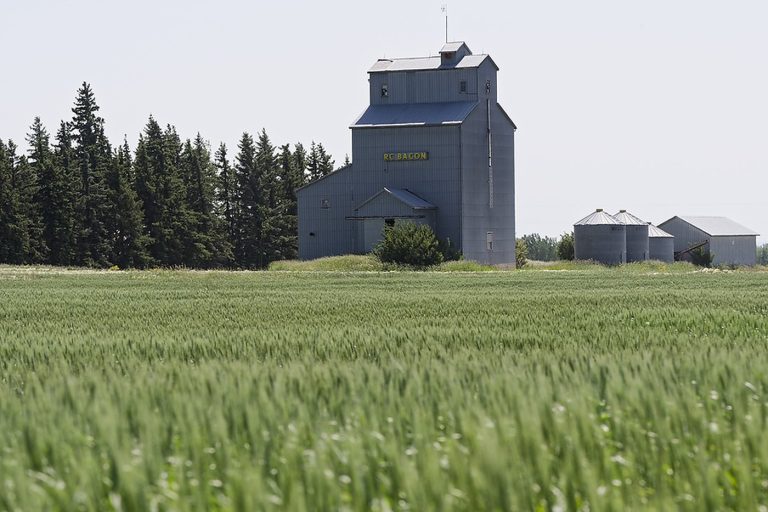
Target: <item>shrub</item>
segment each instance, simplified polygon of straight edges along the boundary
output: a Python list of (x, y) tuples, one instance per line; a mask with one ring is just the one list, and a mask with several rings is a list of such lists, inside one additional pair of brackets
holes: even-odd
[(451, 241), (449, 237), (439, 241), (439, 249), (443, 256), (443, 261), (458, 261), (463, 259), (461, 251), (456, 248)]
[(768, 244), (765, 244), (757, 248), (757, 259), (756, 263), (759, 265), (768, 265)]
[(557, 249), (558, 257), (562, 260), (574, 260), (574, 237), (573, 232), (569, 233), (564, 233), (561, 237), (558, 243)]
[(696, 266), (709, 268), (712, 264), (713, 258), (713, 254), (709, 251), (701, 247), (692, 250), (689, 254), (692, 262)]
[(391, 227), (385, 227), (382, 240), (374, 248), (373, 253), (379, 260), (385, 263), (392, 263), (400, 265), (407, 265), (419, 268), (423, 268), (442, 263), (444, 258), (440, 250), (438, 241), (432, 229), (427, 225), (421, 225), (410, 222), (399, 222)]
[(524, 267), (527, 262), (527, 254), (528, 256), (527, 245), (523, 239), (516, 239), (516, 267), (520, 268)]
[(521, 238), (526, 244), (528, 259), (539, 261), (553, 261), (557, 259), (557, 249), (558, 241), (555, 237), (542, 236), (537, 233), (523, 235)]

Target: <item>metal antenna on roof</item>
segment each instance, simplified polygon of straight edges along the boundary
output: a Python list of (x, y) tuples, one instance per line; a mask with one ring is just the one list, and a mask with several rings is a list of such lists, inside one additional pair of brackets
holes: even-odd
[(448, 9), (447, 2), (446, 4), (442, 4), (441, 9), (445, 16), (445, 41), (447, 44), (448, 40)]

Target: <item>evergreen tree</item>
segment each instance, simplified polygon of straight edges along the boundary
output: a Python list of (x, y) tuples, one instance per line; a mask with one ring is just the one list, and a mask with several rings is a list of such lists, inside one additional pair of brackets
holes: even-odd
[(108, 266), (111, 252), (110, 239), (107, 230), (108, 217), (114, 206), (109, 204), (110, 198), (106, 182), (106, 177), (111, 161), (111, 149), (104, 133), (104, 120), (97, 115), (99, 108), (89, 84), (83, 83), (77, 94), (75, 105), (72, 110), (74, 115), (72, 123), (75, 145), (75, 152), (81, 179), (78, 212), (83, 222), (81, 231), (78, 235), (77, 252), (78, 263), (90, 266)]
[(327, 175), (334, 171), (335, 162), (332, 158), (330, 154), (328, 154), (322, 144), (323, 143), (318, 143), (317, 147), (317, 151), (319, 156), (319, 176), (322, 177)]
[(231, 258), (228, 254), (230, 250), (226, 239), (221, 230), (221, 226), (215, 214), (214, 208), (216, 180), (216, 168), (212, 162), (208, 146), (199, 133), (193, 142), (187, 140), (182, 151), (181, 160), (182, 177), (186, 190), (186, 206), (190, 220), (190, 224), (185, 242), (185, 263), (189, 266), (206, 268), (226, 264)]
[(78, 234), (82, 232), (82, 219), (77, 213), (80, 185), (79, 173), (76, 155), (74, 150), (70, 124), (62, 121), (56, 135), (56, 142), (54, 146), (53, 155), (55, 170), (55, 184), (52, 189), (51, 200), (56, 212), (55, 228), (50, 241), (50, 257), (51, 263), (61, 265), (70, 265), (76, 262)]
[(261, 131), (257, 142), (255, 159), (261, 197), (261, 222), (258, 267), (265, 267), (272, 261), (283, 259), (287, 248), (290, 244), (290, 235), (288, 231), (288, 203), (284, 195), (285, 185), (282, 181), (281, 170), (275, 150), (265, 130)]
[(110, 258), (113, 263), (121, 268), (143, 268), (151, 262), (147, 248), (149, 239), (144, 232), (143, 219), (141, 204), (135, 191), (130, 150), (126, 140), (115, 154), (107, 178), (111, 198), (110, 203), (115, 206), (108, 222), (108, 229), (111, 239), (112, 253)]
[(307, 153), (304, 147), (301, 143), (297, 143), (294, 148), (293, 157), (293, 173), (294, 171), (293, 179), (295, 187), (293, 188), (298, 188), (304, 185), (308, 182), (307, 170), (308, 166), (307, 157)]
[(17, 155), (17, 146), (10, 140), (5, 150), (6, 156), (6, 166), (9, 171), (9, 206), (7, 214), (9, 221), (10, 231), (8, 255), (10, 263), (31, 264), (44, 262), (47, 250), (43, 240), (43, 225), (39, 207), (35, 202), (38, 192), (37, 180), (33, 168), (29, 163), (26, 157)]
[(72, 237), (71, 220), (72, 196), (67, 193), (71, 184), (68, 176), (64, 176), (64, 170), (59, 167), (57, 159), (51, 148), (50, 136), (38, 117), (36, 117), (26, 138), (29, 145), (29, 161), (37, 180), (37, 193), (34, 200), (39, 212), (40, 221), (42, 225), (42, 243), (47, 249), (47, 260), (56, 265), (67, 264), (71, 262), (71, 245)]
[(235, 239), (236, 200), (235, 198), (236, 186), (235, 175), (228, 158), (226, 145), (222, 143), (217, 151), (215, 155), (215, 165), (218, 171), (216, 193), (216, 204), (218, 217), (222, 220), (226, 236), (227, 243), (230, 247), (227, 264), (231, 264), (234, 262), (231, 250), (231, 245)]
[(149, 239), (149, 250), (151, 258), (160, 265), (175, 266), (187, 264), (185, 257), (185, 247), (191, 236), (190, 231), (193, 220), (189, 214), (187, 206), (186, 188), (181, 176), (181, 160), (182, 144), (175, 129), (169, 125), (164, 132), (151, 115), (137, 146), (134, 166), (136, 190), (144, 211), (144, 221)]
[(238, 145), (238, 152), (236, 156), (234, 170), (236, 186), (235, 199), (235, 237), (233, 241), (235, 260), (238, 266), (245, 268), (252, 268), (257, 267), (260, 260), (260, 237), (262, 217), (260, 179), (257, 172), (255, 159), (256, 149), (253, 139), (248, 133), (244, 133)]
[(318, 146), (314, 141), (312, 141), (309, 152), (306, 159), (306, 181), (311, 182), (317, 180), (322, 176), (321, 171), (321, 157)]
[(0, 139), (0, 263), (8, 263), (17, 264), (23, 262), (23, 254), (27, 250), (24, 246), (28, 245), (28, 239), (25, 240), (26, 233), (24, 223), (20, 213), (20, 208), (18, 192), (14, 184), (15, 146), (11, 140), (7, 145)]
[(296, 189), (301, 186), (300, 177), (295, 168), (295, 160), (288, 144), (281, 146), (278, 162), (280, 189), (280, 199), (283, 204), (282, 214), (283, 218), (282, 230), (280, 234), (280, 259), (295, 259), (297, 255), (297, 204)]
[(165, 168), (163, 149), (163, 138), (162, 129), (151, 115), (148, 122), (139, 138), (135, 154), (134, 166), (134, 184), (143, 212), (145, 231), (147, 237), (150, 257), (159, 264), (166, 264), (165, 252), (162, 243), (163, 238), (160, 224), (162, 205), (162, 185)]
[(335, 162), (325, 150), (322, 144), (312, 141), (309, 154), (307, 160), (307, 165), (308, 181), (313, 181), (333, 172)]
[[(37, 262), (48, 261), (49, 249), (53, 247), (57, 253), (60, 248), (60, 244), (56, 237), (61, 231), (58, 226), (60, 215), (61, 204), (57, 193), (60, 187), (53, 156), (50, 145), (50, 137), (39, 117), (35, 117), (27, 138), (29, 146), (29, 164), (34, 182), (34, 192), (31, 197), (31, 203), (28, 207), (31, 215), (30, 222), (34, 226), (37, 250), (39, 251), (37, 258)], [(58, 257), (52, 257), (51, 260), (58, 260)]]
[(186, 189), (182, 174), (182, 153), (183, 145), (175, 127), (168, 125), (163, 135), (163, 151), (166, 168), (163, 185), (163, 205), (161, 221), (167, 264), (172, 266), (185, 265), (192, 265), (186, 258), (186, 250), (192, 237), (192, 231), (195, 219), (187, 205)]
[(347, 166), (351, 165), (351, 161), (349, 155), (347, 154), (345, 154), (345, 158), (344, 162), (343, 167), (347, 167)]

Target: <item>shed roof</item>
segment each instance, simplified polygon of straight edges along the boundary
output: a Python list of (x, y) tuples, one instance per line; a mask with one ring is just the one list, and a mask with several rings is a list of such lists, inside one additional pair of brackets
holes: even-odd
[(649, 238), (674, 238), (674, 236), (648, 222), (649, 234)]
[(413, 126), (459, 124), (473, 111), (477, 104), (476, 102), (447, 102), (441, 103), (398, 104), (392, 105), (371, 105), (363, 113), (349, 128), (356, 128), (384, 127), (393, 126)]
[[(719, 216), (689, 216), (676, 216), (680, 219), (697, 228), (711, 236), (759, 236), (758, 233), (725, 217)], [(662, 226), (672, 220), (672, 218), (659, 225)]]
[(597, 210), (586, 217), (575, 223), (574, 226), (579, 225), (621, 225), (622, 223), (617, 220), (606, 212), (601, 209), (597, 209)]
[(384, 72), (451, 69), (474, 68), (478, 67), (488, 58), (497, 70), (499, 69), (488, 54), (480, 54), (478, 55), (466, 55), (457, 64), (443, 64), (441, 57), (437, 56), (414, 58), (384, 59), (380, 59), (369, 69), (369, 73)]
[(356, 210), (359, 210), (382, 194), (388, 194), (413, 209), (418, 210), (425, 210), (436, 209), (436, 206), (429, 202), (414, 194), (407, 189), (394, 188), (390, 187), (385, 187), (357, 207)]
[(621, 223), (627, 225), (647, 225), (648, 223), (644, 221), (630, 213), (625, 210), (621, 210), (612, 216)]

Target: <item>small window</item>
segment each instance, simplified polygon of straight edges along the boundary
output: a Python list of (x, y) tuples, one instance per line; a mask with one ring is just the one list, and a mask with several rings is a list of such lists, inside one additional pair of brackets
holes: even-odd
[(492, 81), (488, 80), (486, 82), (486, 93), (489, 94), (491, 93), (491, 82)]
[(487, 250), (489, 251), (493, 251), (494, 233), (492, 232), (487, 232), (486, 235), (486, 240)]
[(321, 208), (324, 209), (329, 209), (330, 207), (330, 203), (328, 199), (322, 199), (321, 202)]
[(460, 92), (462, 93), (466, 93), (467, 91), (467, 81), (463, 80), (461, 81), (460, 82)]
[(395, 223), (395, 219), (389, 218), (391, 219), (385, 219), (385, 226), (390, 227), (394, 227)]
[(387, 84), (383, 84), (381, 87), (381, 97), (388, 97), (388, 86)]

